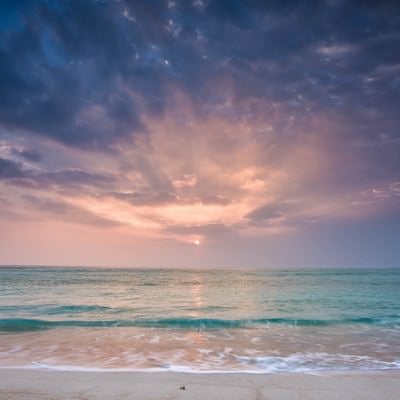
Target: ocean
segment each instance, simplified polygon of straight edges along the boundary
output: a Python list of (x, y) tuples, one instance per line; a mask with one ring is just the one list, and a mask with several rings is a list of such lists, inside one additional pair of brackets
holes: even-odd
[(14, 368), (103, 371), (139, 371), (236, 372), (262, 373), (400, 369), (400, 270), (348, 270), (338, 269), (302, 270), (233, 270), (74, 268), (25, 267), (0, 267), (0, 368)]

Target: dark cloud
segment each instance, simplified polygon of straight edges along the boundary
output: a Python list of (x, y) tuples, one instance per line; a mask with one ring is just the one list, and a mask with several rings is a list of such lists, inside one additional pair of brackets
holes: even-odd
[(85, 185), (99, 187), (107, 187), (114, 182), (113, 177), (94, 173), (87, 172), (79, 169), (69, 169), (55, 172), (51, 172), (43, 173), (37, 175), (33, 177), (37, 182), (44, 186), (56, 184), (62, 186), (76, 186)]
[(51, 172), (38, 172), (34, 170), (23, 168), (22, 164), (12, 160), (0, 158), (0, 178), (15, 185), (28, 188), (49, 188), (56, 186), (62, 189), (78, 187), (82, 188), (82, 186), (100, 188), (108, 188), (113, 185), (115, 179), (111, 176), (107, 176), (95, 173), (88, 172), (78, 169), (68, 169)]
[(11, 154), (18, 157), (22, 157), (24, 159), (28, 161), (35, 162), (39, 162), (42, 158), (41, 154), (37, 151), (32, 149), (20, 149), (12, 148), (11, 150)]
[[(169, 7), (166, 1), (89, 1), (53, 1), (5, 2), (2, 6), (0, 53), (0, 89), (2, 96), (0, 107), (0, 123), (9, 130), (19, 132), (24, 131), (46, 136), (71, 146), (89, 149), (107, 149), (120, 140), (144, 129), (142, 112), (162, 113), (169, 100), (168, 91), (172, 84), (185, 91), (199, 107), (199, 111), (226, 100), (217, 82), (229, 82), (234, 92), (235, 102), (248, 98), (265, 98), (286, 105), (296, 117), (297, 124), (312, 110), (336, 111), (351, 115), (354, 126), (361, 121), (370, 107), (378, 112), (376, 124), (378, 129), (383, 119), (393, 121), (382, 128), (387, 135), (397, 135), (399, 83), (397, 77), (379, 72), (380, 67), (392, 68), (400, 63), (397, 47), (400, 30), (398, 16), (400, 5), (395, 1), (252, 1), (226, 0), (204, 1), (204, 6), (198, 8), (191, 2), (176, 1), (175, 7)], [(362, 135), (374, 136), (376, 130), (364, 129)]]
[(283, 207), (275, 204), (272, 205), (268, 204), (269, 205), (262, 206), (255, 209), (246, 215), (246, 218), (253, 222), (258, 222), (262, 223), (266, 221), (275, 219), (285, 215), (282, 211)]
[(169, 204), (175, 203), (179, 201), (178, 197), (175, 193), (167, 192), (150, 193), (128, 192), (114, 192), (112, 193), (108, 193), (108, 195), (117, 199), (133, 205), (142, 206), (153, 206)]
[(30, 208), (39, 211), (43, 214), (57, 218), (71, 223), (75, 223), (98, 226), (99, 227), (113, 227), (121, 225), (118, 222), (105, 218), (99, 216), (94, 214), (89, 211), (76, 206), (74, 206), (63, 201), (37, 197), (29, 195), (24, 195), (23, 199)]
[(0, 87), (4, 99), (0, 109), (0, 120), (9, 129), (24, 130), (49, 137), (67, 144), (87, 148), (102, 149), (111, 144), (116, 138), (128, 135), (141, 128), (134, 100), (123, 91), (123, 80), (118, 67), (126, 61), (126, 67), (130, 68), (124, 54), (132, 51), (112, 17), (116, 13), (110, 6), (87, 2), (54, 3), (50, 5), (45, 2), (33, 2), (26, 6), (20, 16), (23, 26), (21, 30), (6, 30), (1, 48)]
[(16, 162), (12, 160), (4, 159), (0, 158), (0, 179), (4, 179), (17, 178), (24, 177), (25, 173), (23, 169), (21, 164)]

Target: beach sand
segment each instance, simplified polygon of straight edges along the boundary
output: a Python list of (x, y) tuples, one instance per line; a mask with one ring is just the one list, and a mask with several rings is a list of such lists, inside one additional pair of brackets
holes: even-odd
[[(1, 369), (0, 374), (0, 400), (49, 400), (66, 399), (87, 400), (94, 399), (102, 400), (123, 399), (164, 400), (182, 399), (205, 400), (227, 399), (232, 400), (250, 399), (263, 400), (305, 400), (309, 399), (338, 400), (381, 400), (398, 400), (400, 395), (400, 371), (369, 372), (324, 373), (319, 375), (298, 373), (257, 375), (251, 374), (195, 374), (168, 372), (155, 373), (127, 372), (80, 372), (21, 370)], [(183, 384), (186, 390), (180, 389)]]

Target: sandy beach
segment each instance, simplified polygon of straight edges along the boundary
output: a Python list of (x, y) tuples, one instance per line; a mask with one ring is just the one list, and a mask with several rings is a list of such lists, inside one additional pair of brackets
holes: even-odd
[(205, 399), (209, 400), (224, 399), (239, 400), (246, 399), (291, 400), (295, 399), (352, 400), (376, 400), (380, 399), (397, 400), (400, 392), (400, 371), (374, 372), (357, 372), (313, 374), (303, 374), (299, 373), (258, 375), (250, 374), (194, 374), (167, 372), (163, 373), (115, 372), (75, 372), (19, 370), (3, 369), (0, 373), (0, 400), (39, 400), (74, 399), (78, 400), (143, 399), (149, 400), (176, 399)]

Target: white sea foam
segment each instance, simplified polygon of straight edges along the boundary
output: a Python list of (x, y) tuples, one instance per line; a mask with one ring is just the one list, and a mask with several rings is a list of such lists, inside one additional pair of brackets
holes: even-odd
[[(30, 369), (64, 371), (103, 372), (179, 372), (201, 374), (206, 373), (243, 373), (260, 374), (283, 373), (306, 373), (317, 374), (326, 372), (357, 371), (400, 370), (400, 359), (389, 361), (378, 360), (367, 356), (357, 356), (346, 354), (308, 353), (294, 354), (287, 356), (267, 356), (249, 357), (233, 355), (238, 363), (234, 365), (228, 364), (225, 361), (227, 354), (221, 353), (211, 360), (189, 364), (183, 364), (179, 362), (180, 356), (178, 355), (168, 363), (163, 363), (160, 358), (158, 366), (138, 367), (139, 357), (131, 357), (132, 364), (128, 366), (113, 365), (111, 358), (108, 365), (66, 364), (53, 359), (46, 362), (33, 360), (28, 364), (6, 364), (0, 365), (0, 369)], [(151, 357), (155, 358), (158, 356), (152, 353)]]
[(369, 371), (396, 370), (400, 370), (400, 360), (382, 365), (378, 365), (356, 369), (345, 367), (328, 368), (306, 367), (300, 367), (287, 369), (282, 367), (285, 363), (279, 362), (267, 367), (256, 369), (243, 368), (239, 369), (226, 369), (198, 368), (187, 365), (172, 364), (159, 367), (140, 368), (128, 367), (115, 367), (111, 368), (88, 366), (66, 365), (53, 365), (34, 362), (24, 365), (1, 365), (0, 369), (20, 369), (50, 371), (103, 372), (101, 373), (114, 372), (143, 372), (147, 373), (162, 372), (172, 372), (198, 374), (237, 374), (241, 373), (250, 374), (264, 374), (287, 373), (304, 373), (314, 375), (321, 375), (326, 373), (330, 373), (356, 371)]

